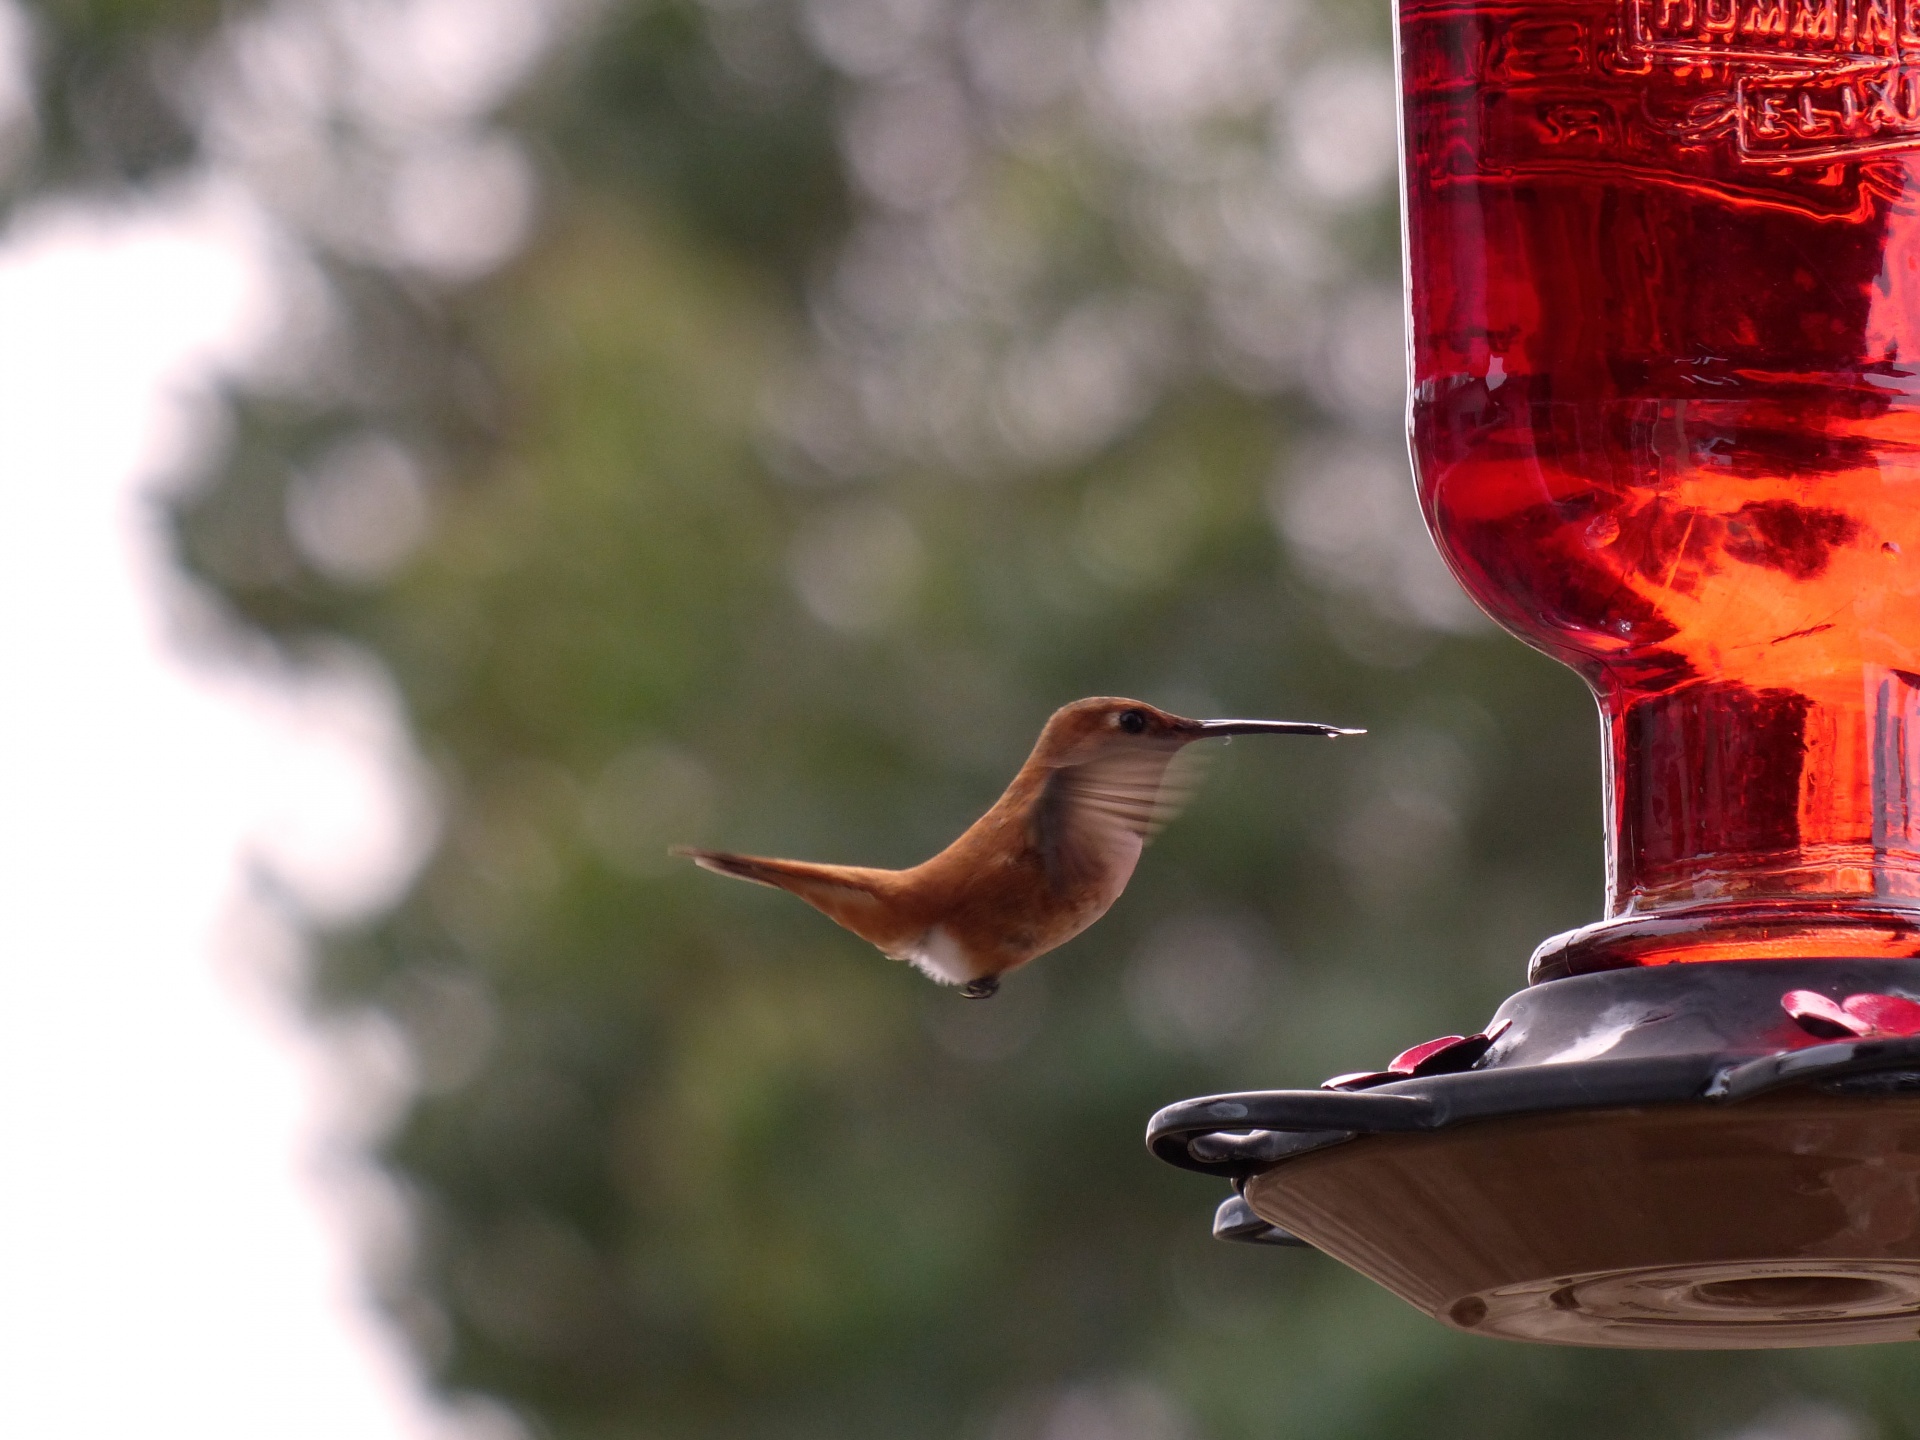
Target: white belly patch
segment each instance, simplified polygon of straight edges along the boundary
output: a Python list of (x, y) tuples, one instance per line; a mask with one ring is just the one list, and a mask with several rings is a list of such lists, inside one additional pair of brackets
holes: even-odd
[(948, 985), (962, 985), (976, 978), (976, 969), (969, 955), (947, 931), (936, 925), (926, 932), (903, 957), (932, 979)]

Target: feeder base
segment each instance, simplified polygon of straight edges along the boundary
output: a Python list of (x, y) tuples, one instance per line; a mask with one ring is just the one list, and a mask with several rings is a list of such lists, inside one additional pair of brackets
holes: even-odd
[(1801, 1088), (1732, 1105), (1666, 1105), (1538, 1114), (1476, 1122), (1433, 1133), (1370, 1135), (1299, 1157), (1245, 1180), (1245, 1200), (1260, 1217), (1341, 1260), (1445, 1323), (1471, 1333), (1540, 1342), (1647, 1349), (1749, 1349), (1913, 1340), (1920, 1332), (1920, 1094), (1838, 1095)]
[[(1365, 1074), (1319, 1088), (1205, 1096), (1163, 1108), (1148, 1126), (1149, 1147), (1172, 1164), (1233, 1180), (1238, 1195), (1216, 1217), (1216, 1235), (1273, 1244), (1301, 1240), (1343, 1261), (1445, 1323), (1473, 1333), (1555, 1343), (1654, 1349), (1739, 1349), (1884, 1342), (1920, 1338), (1920, 1033), (1874, 1031), (1879, 1017), (1905, 1025), (1920, 994), (1920, 961), (1829, 959), (1640, 967), (1556, 980), (1510, 996), (1483, 1037), (1433, 1049), (1406, 1073)], [(1465, 1068), (1419, 1069), (1451, 1058)]]

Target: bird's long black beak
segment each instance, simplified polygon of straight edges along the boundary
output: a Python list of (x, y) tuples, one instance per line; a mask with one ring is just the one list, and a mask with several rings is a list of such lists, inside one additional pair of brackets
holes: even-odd
[(1330, 737), (1365, 735), (1365, 729), (1346, 728), (1312, 722), (1301, 722), (1270, 720), (1221, 719), (1200, 722), (1199, 738), (1223, 737), (1246, 734), (1303, 734)]

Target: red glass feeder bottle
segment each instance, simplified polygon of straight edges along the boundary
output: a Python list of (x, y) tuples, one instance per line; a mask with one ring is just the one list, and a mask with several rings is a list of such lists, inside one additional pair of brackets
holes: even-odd
[(1512, 1338), (1656, 1348), (1742, 1348), (1920, 1337), (1920, 327), (1920, 0), (1401, 0), (1399, 17), (1412, 347), (1411, 433), (1422, 504), (1436, 542), (1462, 584), (1502, 625), (1586, 678), (1604, 718), (1606, 918), (1539, 946), (1528, 979), (1484, 1034), (1415, 1047), (1384, 1070), (1342, 1077), (1319, 1090), (1208, 1097), (1156, 1115), (1149, 1141), (1167, 1160), (1234, 1179), (1219, 1234), (1319, 1246), (1455, 1327)]

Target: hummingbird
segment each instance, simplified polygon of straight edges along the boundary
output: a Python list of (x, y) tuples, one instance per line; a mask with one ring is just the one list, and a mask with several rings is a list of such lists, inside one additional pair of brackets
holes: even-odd
[(1192, 720), (1125, 697), (1092, 697), (1070, 703), (1051, 715), (1025, 763), (996, 803), (947, 848), (918, 866), (897, 870), (765, 858), (686, 846), (673, 850), (707, 870), (789, 891), (895, 960), (909, 962), (931, 978), (977, 1000), (994, 995), (1004, 974), (1067, 942), (1101, 918), (1124, 891), (1145, 844), (1185, 804), (1198, 773), (1185, 748), (1199, 740), (1247, 734), (1359, 735), (1366, 732), (1317, 723), (1269, 720)]

